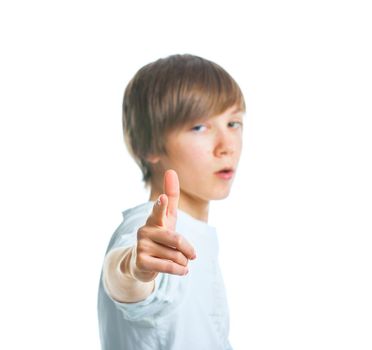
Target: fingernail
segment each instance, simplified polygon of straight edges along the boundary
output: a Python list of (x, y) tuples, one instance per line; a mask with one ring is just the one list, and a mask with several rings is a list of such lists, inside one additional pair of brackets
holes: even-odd
[(157, 200), (156, 204), (159, 205), (161, 205), (161, 199), (160, 198), (162, 196), (159, 196), (159, 198)]
[(187, 275), (189, 273), (189, 269), (187, 269), (184, 275)]

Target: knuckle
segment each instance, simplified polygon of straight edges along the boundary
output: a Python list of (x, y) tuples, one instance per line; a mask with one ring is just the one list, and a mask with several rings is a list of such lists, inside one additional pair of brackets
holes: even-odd
[(177, 234), (175, 237), (175, 240), (176, 248), (180, 248), (183, 242), (183, 237), (181, 235)]
[(150, 248), (150, 243), (148, 239), (143, 238), (137, 242), (137, 246), (136, 248), (137, 252), (137, 256), (139, 254), (143, 254), (149, 250)]
[(154, 233), (153, 229), (150, 227), (146, 225), (138, 229), (137, 234), (137, 239), (138, 241), (147, 240), (151, 240), (151, 237)]
[(168, 268), (167, 268), (170, 274), (178, 274), (177, 268), (175, 264), (171, 263), (169, 263), (168, 266)]
[(143, 240), (139, 241), (138, 240), (136, 248), (137, 256), (139, 256), (139, 255), (144, 253), (145, 249), (144, 248)]
[(144, 238), (146, 234), (145, 231), (146, 231), (145, 226), (140, 227), (137, 231), (137, 238), (138, 240)]
[(176, 260), (180, 263), (184, 265), (187, 263), (187, 260), (184, 255), (180, 252), (176, 252)]
[(172, 230), (166, 229), (164, 230), (164, 234), (168, 236), (168, 237), (172, 237), (174, 234), (174, 232), (170, 231)]
[(146, 259), (145, 259), (143, 254), (138, 254), (136, 258), (136, 264), (139, 269), (144, 270), (146, 269)]

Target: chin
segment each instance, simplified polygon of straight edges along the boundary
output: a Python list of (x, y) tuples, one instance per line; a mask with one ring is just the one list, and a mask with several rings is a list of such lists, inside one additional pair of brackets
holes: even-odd
[(215, 194), (210, 197), (210, 200), (220, 200), (224, 199), (228, 197), (230, 193), (230, 190), (227, 191)]

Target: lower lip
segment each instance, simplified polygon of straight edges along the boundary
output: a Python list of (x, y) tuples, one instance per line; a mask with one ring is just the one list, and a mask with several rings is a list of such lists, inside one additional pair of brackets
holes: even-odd
[(228, 171), (230, 172), (219, 172), (215, 173), (215, 175), (222, 179), (226, 180), (230, 180), (233, 176), (233, 171)]

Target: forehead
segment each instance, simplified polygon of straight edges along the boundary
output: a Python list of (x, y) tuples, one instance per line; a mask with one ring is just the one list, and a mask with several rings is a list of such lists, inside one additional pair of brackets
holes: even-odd
[(224, 115), (241, 115), (245, 113), (245, 109), (244, 111), (240, 106), (238, 106), (235, 105), (227, 109), (223, 112), (220, 114), (215, 116)]
[(240, 107), (240, 106), (235, 105), (228, 108), (224, 111), (223, 112), (208, 116), (203, 116), (199, 118), (190, 121), (188, 124), (192, 124), (196, 122), (202, 122), (207, 120), (214, 119), (220, 117), (231, 117), (229, 116), (237, 117), (241, 117), (245, 114), (245, 110)]

